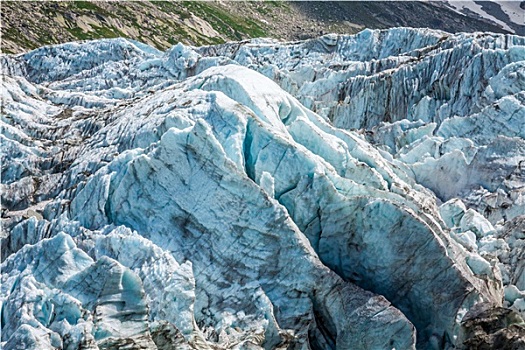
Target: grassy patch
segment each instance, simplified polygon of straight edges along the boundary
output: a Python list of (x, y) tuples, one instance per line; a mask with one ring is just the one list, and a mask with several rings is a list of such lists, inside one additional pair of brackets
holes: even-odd
[(78, 40), (88, 40), (106, 38), (129, 37), (123, 33), (116, 28), (112, 27), (102, 27), (94, 25), (91, 25), (92, 31), (85, 32), (81, 28), (77, 27), (71, 28), (67, 28), (68, 32)]
[(94, 30), (97, 36), (101, 38), (109, 38), (122, 37), (126, 37), (126, 35), (118, 30), (117, 28), (111, 27), (102, 27), (94, 25), (90, 25)]
[(49, 33), (42, 33), (37, 39), (39, 43), (46, 45), (53, 44), (57, 42), (51, 37), (51, 36)]
[(178, 13), (180, 10), (180, 6), (176, 5), (178, 4), (170, 1), (149, 1), (164, 12), (173, 12)]
[(92, 35), (93, 34), (84, 32), (81, 28), (77, 27), (73, 27), (75, 28), (66, 28), (76, 39), (81, 40), (86, 40), (93, 39)]
[(72, 1), (70, 4), (71, 7), (76, 8), (82, 10), (88, 10), (98, 12), (102, 12), (101, 8), (100, 8), (92, 2), (86, 1)]
[(266, 36), (266, 31), (254, 21), (230, 14), (224, 10), (205, 2), (198, 2), (184, 1), (182, 4), (189, 10), (193, 12), (198, 16), (207, 20), (216, 31), (231, 39), (240, 40), (246, 37), (257, 37)]
[[(16, 28), (2, 28), (2, 39), (5, 40), (9, 40), (14, 42), (22, 47), (29, 49), (34, 49), (40, 46), (42, 46), (37, 43), (35, 43), (30, 40), (27, 39), (25, 35), (21, 34)], [(8, 52), (4, 50), (6, 49), (2, 49), (2, 52)]]
[(84, 14), (89, 16), (92, 13), (102, 15), (108, 17), (119, 17), (118, 14), (106, 11), (106, 10), (96, 5), (96, 2), (92, 1), (69, 1), (67, 3), (71, 11), (75, 12), (78, 14)]

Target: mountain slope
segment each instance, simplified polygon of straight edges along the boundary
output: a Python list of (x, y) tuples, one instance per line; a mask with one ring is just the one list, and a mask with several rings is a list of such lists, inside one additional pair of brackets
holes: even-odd
[[(469, 14), (461, 14), (438, 1), (311, 1), (307, 2), (291, 2), (290, 6), (297, 8), (308, 16), (324, 22), (349, 22), (354, 23), (364, 28), (379, 29), (398, 27), (429, 28), (443, 30), (449, 32), (470, 32), (477, 31), (501, 33), (512, 32), (511, 28), (503, 28), (490, 20)], [(450, 2), (454, 4), (459, 2)]]
[[(511, 35), (450, 33), (421, 29), (400, 28), (382, 31), (366, 30), (354, 36), (327, 35), (307, 41), (284, 43), (268, 39), (193, 48), (179, 44), (164, 52), (135, 41), (116, 39), (47, 46), (22, 55), (2, 55), (2, 277), (2, 348), (108, 348), (114, 347), (147, 348), (354, 349), (473, 348), (490, 345), (504, 333), (508, 346), (521, 346), (524, 333), (521, 325), (525, 296), (522, 223), (525, 193), (525, 95), (525, 38)], [(479, 321), (491, 324), (479, 329)]]
[(443, 1), (447, 7), (467, 16), (488, 20), (504, 29), (516, 34), (523, 35), (525, 34), (525, 1)]
[(365, 28), (386, 28), (402, 26), (426, 27), (454, 32), (464, 31), (469, 32), (475, 31), (508, 32), (492, 22), (459, 13), (439, 2), (393, 2), (389, 1), (371, 2), (294, 2), (256, 1), (216, 2), (122, 1), (45, 1), (33, 2), (3, 1), (1, 5), (2, 27), (2, 52), (16, 53), (46, 45), (86, 39), (125, 37), (143, 42), (162, 50), (166, 49), (178, 42), (194, 45), (212, 44), (257, 37), (271, 37), (289, 40), (305, 39), (331, 32), (351, 34)]

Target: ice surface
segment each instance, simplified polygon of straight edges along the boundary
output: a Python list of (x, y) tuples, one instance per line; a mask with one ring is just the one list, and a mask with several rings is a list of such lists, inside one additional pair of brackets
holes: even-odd
[(462, 315), (478, 302), (505, 303), (521, 312), (525, 281), (523, 218), (525, 211), (525, 148), (524, 37), (476, 33), (453, 35), (439, 31), (398, 28), (385, 31), (366, 30), (354, 36), (328, 35), (304, 42), (282, 43), (267, 39), (198, 48), (178, 44), (165, 53), (122, 38), (44, 47), (23, 55), (2, 56), (2, 196), (5, 236), (2, 240), (2, 347), (53, 348), (104, 348), (128, 345), (133, 348), (191, 348), (404, 349), (460, 346)]

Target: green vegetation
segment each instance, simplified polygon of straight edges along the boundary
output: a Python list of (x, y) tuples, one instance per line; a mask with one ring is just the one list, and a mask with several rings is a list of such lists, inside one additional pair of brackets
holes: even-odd
[(81, 28), (77, 27), (73, 28), (66, 28), (74, 37), (80, 40), (85, 40), (92, 39), (91, 33), (87, 33), (82, 30)]
[(96, 35), (101, 38), (127, 37), (127, 35), (123, 33), (116, 28), (112, 27), (102, 27), (94, 25), (90, 25), (95, 31)]
[(183, 6), (193, 12), (198, 16), (206, 19), (215, 30), (231, 39), (240, 40), (244, 37), (257, 37), (266, 36), (266, 33), (262, 27), (252, 20), (240, 17), (226, 12), (226, 11), (206, 2), (199, 2), (183, 1)]
[(42, 33), (38, 36), (38, 41), (43, 44), (46, 45), (52, 44), (56, 43), (53, 37), (48, 33), (44, 33), (46, 32)]
[(179, 4), (179, 3), (168, 1), (149, 1), (163, 11), (169, 13), (175, 13), (179, 14), (181, 12), (181, 8)]
[[(20, 44), (21, 45), (30, 49), (36, 48), (38, 46), (37, 45), (29, 40), (17, 30), (14, 28), (7, 28), (6, 30), (2, 32), (2, 39), (5, 40), (10, 40)], [(11, 53), (13, 51), (9, 50), (2, 49), (2, 52)]]
[(94, 25), (90, 25), (93, 31), (86, 32), (78, 27), (70, 28), (66, 28), (72, 36), (79, 40), (88, 40), (104, 38), (126, 37), (128, 36), (117, 29), (112, 27), (102, 27)]
[(117, 13), (114, 13), (107, 11), (103, 8), (97, 5), (95, 1), (78, 1), (70, 1), (66, 2), (68, 9), (76, 13), (85, 15), (92, 16), (92, 14), (96, 14), (101, 15), (107, 17), (119, 17)]
[(101, 12), (102, 9), (98, 7), (95, 3), (88, 1), (72, 1), (70, 4), (70, 6), (80, 9), (89, 10), (97, 12)]
[[(2, 34), (5, 39), (24, 49), (33, 49), (46, 44), (52, 44), (74, 40), (90, 40), (104, 38), (128, 37), (151, 44), (162, 50), (179, 42), (195, 45), (209, 45), (223, 43), (228, 40), (239, 40), (255, 37), (265, 37), (270, 35), (262, 23), (255, 19), (215, 3), (194, 1), (109, 2), (99, 3), (95, 1), (61, 1), (57, 2), (44, 2), (31, 5), (37, 16), (29, 16), (26, 8), (7, 2), (9, 9), (8, 14), (2, 13), (2, 20), (8, 19), (9, 14), (16, 13), (15, 20), (2, 27)], [(253, 3), (252, 11), (271, 15), (273, 9), (287, 7), (282, 2), (269, 2)], [(188, 20), (195, 16), (207, 22), (220, 36), (208, 36), (192, 24)], [(118, 19), (118, 25), (114, 20)], [(9, 51), (4, 48), (3, 52)]]

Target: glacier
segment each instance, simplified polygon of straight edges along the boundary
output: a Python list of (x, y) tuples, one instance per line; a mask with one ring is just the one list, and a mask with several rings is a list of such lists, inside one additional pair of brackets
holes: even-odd
[[(203, 47), (176, 45), (164, 53), (137, 41), (120, 38), (46, 46), (24, 54), (0, 56), (2, 71), (2, 187), (1, 344), (4, 349), (417, 349), (475, 349), (483, 339), (515, 332), (512, 344), (525, 346), (525, 70), (525, 37), (482, 33), (451, 34), (427, 29), (396, 28), (388, 30), (365, 30), (355, 36), (330, 34), (306, 41), (290, 42), (260, 39)], [(486, 335), (476, 325), (494, 314), (507, 323)]]

